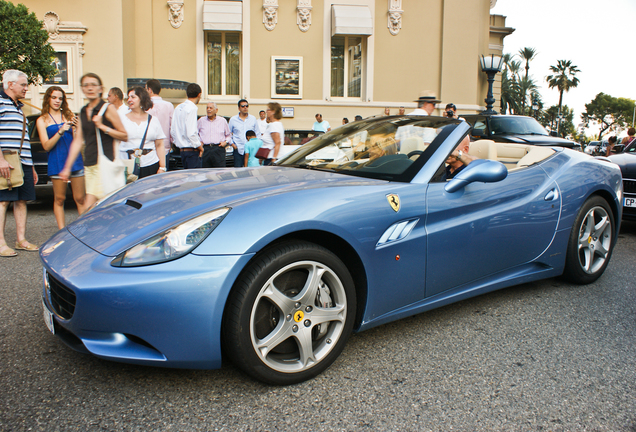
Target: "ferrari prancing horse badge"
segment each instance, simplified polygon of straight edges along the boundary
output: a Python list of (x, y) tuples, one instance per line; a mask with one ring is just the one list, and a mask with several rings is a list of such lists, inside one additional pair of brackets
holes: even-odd
[(396, 194), (390, 194), (386, 196), (389, 204), (390, 204), (391, 208), (396, 212), (398, 212), (400, 208), (400, 199), (398, 195)]

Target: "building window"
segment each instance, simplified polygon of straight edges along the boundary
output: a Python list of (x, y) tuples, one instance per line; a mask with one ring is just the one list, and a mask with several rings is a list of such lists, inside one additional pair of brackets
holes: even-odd
[(240, 90), (239, 86), (240, 78), (240, 33), (236, 32), (208, 32), (207, 37), (208, 77), (208, 94), (213, 95), (240, 95)]
[(363, 72), (363, 58), (364, 52), (363, 39), (358, 36), (337, 36), (332, 37), (331, 48), (331, 97), (350, 97), (361, 98), (361, 84)]

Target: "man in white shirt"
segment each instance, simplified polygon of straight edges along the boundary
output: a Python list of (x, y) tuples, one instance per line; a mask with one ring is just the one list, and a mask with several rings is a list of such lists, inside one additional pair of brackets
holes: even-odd
[(431, 115), (435, 109), (435, 105), (440, 102), (432, 92), (428, 91), (423, 91), (415, 102), (419, 103), (418, 104), (418, 108), (412, 112), (407, 115), (420, 115), (427, 116)]
[(168, 167), (168, 159), (171, 146), (170, 132), (172, 119), (174, 112), (174, 107), (172, 103), (165, 101), (159, 96), (161, 89), (161, 85), (159, 81), (155, 79), (151, 79), (146, 82), (146, 89), (151, 97), (153, 103), (153, 107), (147, 111), (150, 114), (158, 119), (163, 131), (167, 138), (164, 141), (166, 160), (166, 167)]
[(109, 90), (107, 97), (107, 101), (111, 104), (115, 106), (120, 117), (124, 116), (130, 112), (130, 108), (125, 104), (123, 100), (124, 96), (122, 91), (119, 87), (114, 87)]
[(201, 168), (202, 164), (201, 157), (203, 153), (203, 145), (199, 138), (197, 120), (197, 105), (201, 99), (202, 91), (200, 86), (196, 83), (192, 83), (187, 86), (186, 93), (188, 99), (176, 107), (173, 115), (171, 127), (171, 137), (174, 144), (179, 148), (184, 169)]
[(260, 130), (260, 134), (256, 135), (258, 139), (261, 139), (267, 128), (266, 112), (262, 109), (259, 113), (259, 119), (257, 122)]
[(331, 130), (330, 124), (325, 120), (324, 121), (322, 115), (319, 113), (315, 115), (316, 121), (313, 125), (312, 130), (317, 131), (327, 132)]

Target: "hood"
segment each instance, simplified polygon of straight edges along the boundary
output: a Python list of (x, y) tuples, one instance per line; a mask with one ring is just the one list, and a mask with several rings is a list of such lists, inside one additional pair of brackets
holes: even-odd
[(636, 154), (630, 153), (621, 153), (617, 154), (611, 155), (607, 158), (620, 167), (623, 179), (629, 179), (636, 180)]
[(104, 255), (113, 256), (144, 239), (199, 215), (226, 206), (232, 208), (250, 201), (259, 200), (273, 195), (318, 188), (341, 186), (387, 183), (382, 181), (326, 172), (286, 167), (262, 167), (241, 169), (202, 169), (181, 171), (151, 176), (135, 182), (124, 188), (78, 219), (67, 227), (68, 231), (85, 245)]
[(572, 141), (557, 137), (548, 136), (544, 135), (501, 135), (511, 142), (518, 143), (523, 143), (533, 145), (555, 146), (571, 148), (580, 147), (580, 145)]

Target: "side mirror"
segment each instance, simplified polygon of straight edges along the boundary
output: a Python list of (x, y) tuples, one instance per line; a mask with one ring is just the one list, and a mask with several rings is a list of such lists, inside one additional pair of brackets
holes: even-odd
[(471, 133), (472, 136), (476, 138), (487, 138), (487, 136), (484, 129), (473, 129)]
[(445, 187), (445, 191), (449, 193), (453, 193), (463, 188), (473, 182), (477, 182), (492, 183), (500, 181), (506, 178), (508, 173), (507, 168), (501, 163), (496, 161), (481, 159), (473, 161), (454, 178), (449, 181)]
[(556, 131), (550, 131), (549, 135), (552, 137), (558, 137), (558, 135)]

